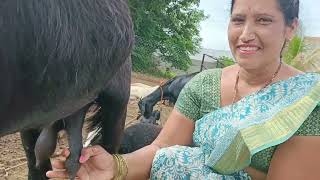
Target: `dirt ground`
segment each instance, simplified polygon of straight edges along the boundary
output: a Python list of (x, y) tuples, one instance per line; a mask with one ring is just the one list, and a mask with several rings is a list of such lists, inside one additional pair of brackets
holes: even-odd
[[(0, 180), (23, 180), (27, 179), (27, 164), (19, 133), (8, 135), (4, 137), (0, 138)], [(130, 100), (128, 105), (128, 109), (126, 121), (126, 127), (127, 127), (137, 122), (136, 118), (138, 113), (138, 100)], [(132, 83), (137, 83), (137, 82), (152, 86), (158, 85), (162, 79), (151, 77), (145, 75), (133, 73), (132, 78)], [(167, 118), (173, 107), (166, 105), (162, 105), (161, 106), (159, 102), (154, 109), (161, 110), (161, 124), (163, 124)], [(58, 145), (54, 155), (52, 156), (54, 157), (61, 151), (63, 147), (67, 146), (65, 139), (65, 135), (62, 131), (59, 135)]]

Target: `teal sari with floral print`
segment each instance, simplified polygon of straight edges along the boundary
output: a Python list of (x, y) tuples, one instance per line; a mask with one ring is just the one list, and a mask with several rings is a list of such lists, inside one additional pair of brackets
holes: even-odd
[(283, 143), (295, 134), (295, 133), (320, 102), (320, 75), (313, 73), (307, 73), (292, 77), (287, 80), (280, 81), (273, 84), (256, 93), (252, 94), (229, 106), (219, 108), (207, 114), (195, 122), (195, 129), (193, 135), (194, 147), (178, 146), (174, 146), (162, 149), (157, 152), (153, 162), (151, 173), (151, 179), (172, 179), (176, 180), (181, 179), (250, 179), (249, 175), (242, 170), (249, 166), (253, 155), (267, 148)]

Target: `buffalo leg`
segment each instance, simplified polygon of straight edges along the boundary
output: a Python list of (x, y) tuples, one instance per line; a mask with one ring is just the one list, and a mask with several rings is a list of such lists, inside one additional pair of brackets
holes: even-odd
[(115, 153), (118, 151), (122, 137), (125, 123), (127, 107), (127, 101), (123, 100), (120, 96), (111, 92), (107, 92), (109, 93), (104, 93), (100, 96), (100, 100), (103, 101), (101, 104), (102, 107), (100, 111), (101, 115), (100, 117), (102, 118), (100, 122), (102, 123), (102, 127), (101, 131), (102, 139), (97, 143), (101, 145), (110, 153)]
[(38, 180), (47, 179), (45, 175), (46, 172), (51, 169), (50, 159), (49, 161), (49, 159), (45, 161), (39, 169), (36, 166), (36, 159), (34, 151), (35, 146), (38, 136), (39, 138), (40, 132), (39, 130), (27, 130), (25, 131), (21, 131), (20, 134), (23, 146), (26, 154), (28, 165), (29, 172), (28, 173), (28, 179), (31, 180)]
[(97, 102), (101, 108), (99, 114), (95, 120), (100, 123), (101, 130), (100, 131), (93, 142), (90, 144), (99, 144), (103, 146), (109, 153), (115, 153), (118, 151), (123, 134), (124, 127), (125, 123), (127, 109), (127, 105), (129, 100), (130, 93), (131, 75), (131, 59), (129, 58), (127, 62), (123, 65), (117, 73), (112, 79), (106, 86), (107, 88), (100, 93), (98, 97)]
[(82, 142), (82, 129), (85, 116), (86, 112), (88, 108), (86, 107), (87, 108), (83, 108), (77, 112), (70, 116), (65, 119), (64, 118), (65, 124), (65, 129), (68, 135), (68, 139), (70, 154), (67, 160), (66, 161), (66, 169), (68, 170), (69, 176), (71, 179), (75, 179), (76, 174), (80, 167), (79, 160), (80, 155), (83, 147)]
[[(127, 106), (123, 106), (121, 110), (119, 112), (111, 114), (110, 117), (115, 117), (118, 121), (114, 123), (114, 128), (109, 131), (104, 132), (105, 136), (104, 137), (104, 143), (107, 147), (107, 151), (111, 153), (117, 153), (120, 147), (120, 144), (123, 136), (123, 132), (125, 124), (126, 116), (126, 110)], [(106, 129), (108, 128), (103, 128)]]

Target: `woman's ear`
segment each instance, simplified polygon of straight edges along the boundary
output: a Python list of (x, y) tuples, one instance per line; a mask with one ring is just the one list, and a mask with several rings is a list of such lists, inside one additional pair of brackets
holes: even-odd
[(292, 22), (290, 26), (289, 24), (286, 28), (286, 39), (291, 40), (292, 40), (292, 39), (296, 33), (297, 30), (299, 26), (299, 23), (298, 18), (295, 18)]

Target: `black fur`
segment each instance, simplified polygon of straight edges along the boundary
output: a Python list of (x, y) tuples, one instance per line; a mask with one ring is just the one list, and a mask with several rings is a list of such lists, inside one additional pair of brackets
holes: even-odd
[[(51, 1), (25, 0), (0, 0), (0, 111), (0, 137), (20, 130), (28, 160), (29, 172), (29, 179), (45, 179), (44, 172), (50, 168), (49, 162), (41, 162), (40, 172), (35, 166), (35, 157), (34, 150), (38, 136), (45, 139), (54, 139), (55, 131), (66, 129), (69, 136), (69, 144), (73, 149), (69, 169), (73, 177), (76, 170), (77, 159), (79, 155), (81, 131), (84, 115), (90, 105), (97, 100), (101, 108), (100, 116), (95, 117), (96, 121), (107, 121), (101, 123), (103, 138), (102, 144), (111, 151), (115, 151), (119, 147), (126, 111), (126, 107), (129, 97), (131, 64), (130, 55), (134, 41), (134, 36), (131, 18), (126, 0), (55, 0)], [(45, 147), (51, 150), (52, 146), (45, 146), (40, 140), (37, 147)], [(64, 126), (59, 128), (54, 125), (59, 122), (64, 121)], [(108, 107), (113, 107), (112, 111), (106, 111)]]
[(142, 123), (148, 123), (156, 125), (160, 125), (156, 122), (160, 119), (160, 111), (153, 111), (151, 116), (148, 118), (143, 117), (145, 116), (141, 116), (140, 121)]
[(162, 129), (161, 126), (147, 123), (138, 123), (136, 124), (131, 126), (125, 129), (124, 134), (124, 136), (120, 146), (119, 153), (122, 154), (130, 153), (148, 145), (152, 143), (156, 138)]

